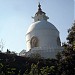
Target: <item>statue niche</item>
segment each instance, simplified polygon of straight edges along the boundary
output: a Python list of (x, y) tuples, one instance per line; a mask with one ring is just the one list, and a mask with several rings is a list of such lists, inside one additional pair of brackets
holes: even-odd
[(58, 36), (57, 41), (57, 45), (60, 46), (61, 46), (60, 38)]
[(37, 37), (32, 37), (31, 40), (30, 45), (31, 43), (31, 48), (38, 47), (38, 41)]

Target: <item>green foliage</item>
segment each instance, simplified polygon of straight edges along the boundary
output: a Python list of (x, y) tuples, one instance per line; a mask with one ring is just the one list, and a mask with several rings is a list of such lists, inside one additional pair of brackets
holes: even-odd
[(0, 66), (0, 75), (40, 75), (53, 74), (54, 73), (56, 75), (55, 73), (56, 69), (57, 60), (53, 59), (39, 59), (35, 60), (35, 58), (29, 58), (25, 57), (15, 56), (12, 54), (6, 54), (0, 53), (0, 63), (1, 61)]
[(54, 75), (55, 73), (55, 66), (50, 66), (52, 67), (45, 66), (47, 67), (42, 67), (41, 72), (42, 75)]
[(68, 42), (63, 44), (64, 50), (61, 54), (61, 59), (59, 59), (58, 68), (59, 75), (62, 75), (60, 74), (65, 75), (75, 75), (75, 22), (72, 27), (68, 30), (68, 37), (67, 38)]
[(29, 74), (32, 75), (38, 75), (38, 66), (34, 64), (31, 65), (31, 70)]

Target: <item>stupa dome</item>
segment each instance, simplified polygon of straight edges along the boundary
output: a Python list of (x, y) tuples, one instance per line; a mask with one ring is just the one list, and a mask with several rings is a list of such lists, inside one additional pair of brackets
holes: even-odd
[[(32, 31), (39, 30), (55, 30), (53, 31), (58, 32), (57, 28), (51, 23), (45, 20), (40, 20), (42, 21), (39, 21), (32, 23), (28, 29), (27, 33), (25, 34), (27, 34)], [(50, 31), (49, 33), (51, 33)]]
[(27, 52), (28, 50), (27, 56), (30, 56), (37, 53), (41, 55), (42, 57), (47, 58), (52, 57), (50, 58), (55, 58), (55, 55), (62, 50), (61, 43), (59, 35), (59, 32), (55, 26), (51, 23), (46, 20), (50, 18), (48, 17), (47, 17), (45, 12), (42, 11), (41, 6), (39, 3), (38, 8), (39, 6), (38, 10), (33, 18), (34, 20), (34, 21), (29, 27), (26, 34), (26, 40)]

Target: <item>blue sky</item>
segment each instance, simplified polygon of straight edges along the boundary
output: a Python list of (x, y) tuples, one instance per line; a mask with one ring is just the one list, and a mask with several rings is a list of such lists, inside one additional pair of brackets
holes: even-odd
[(75, 17), (74, 14), (74, 10), (75, 12), (74, 7), (75, 7), (74, 2), (75, 4), (74, 0), (0, 0), (0, 40), (2, 39), (4, 44), (4, 48), (3, 51), (7, 51), (5, 50), (10, 49), (10, 51), (14, 51), (18, 53), (22, 50), (25, 49), (26, 51), (26, 46), (25, 35), (28, 28), (33, 21), (34, 20), (30, 17), (33, 16), (34, 16), (37, 11), (38, 7), (37, 8), (38, 4), (38, 1), (40, 1), (42, 6), (42, 10), (47, 13), (46, 14), (49, 18), (49, 20), (48, 21), (55, 25), (59, 31), (60, 33), (61, 42), (65, 42), (66, 41), (67, 33), (67, 29), (69, 29), (71, 27)]

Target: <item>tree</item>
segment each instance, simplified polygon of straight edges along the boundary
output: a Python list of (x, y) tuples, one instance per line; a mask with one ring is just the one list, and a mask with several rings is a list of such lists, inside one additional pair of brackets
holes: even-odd
[(59, 65), (58, 63), (59, 67), (58, 65), (59, 75), (75, 75), (75, 23), (73, 23), (73, 25), (68, 31), (67, 43), (65, 44), (66, 43), (63, 44), (64, 50), (62, 53), (61, 59), (59, 59)]

